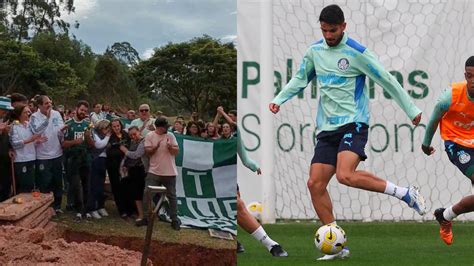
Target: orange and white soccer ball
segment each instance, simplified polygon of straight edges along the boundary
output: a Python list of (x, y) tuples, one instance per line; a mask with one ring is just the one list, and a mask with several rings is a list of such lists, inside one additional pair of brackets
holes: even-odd
[(330, 255), (335, 254), (341, 251), (345, 247), (347, 243), (347, 239), (346, 234), (340, 226), (332, 224), (328, 224), (320, 227), (316, 232), (314, 241), (316, 246), (322, 253)]

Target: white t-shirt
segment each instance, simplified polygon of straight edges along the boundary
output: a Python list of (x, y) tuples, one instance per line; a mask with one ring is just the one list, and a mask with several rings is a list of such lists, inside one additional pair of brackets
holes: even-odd
[(40, 134), (47, 137), (47, 141), (43, 143), (36, 145), (36, 159), (42, 160), (46, 160), (53, 159), (60, 157), (63, 153), (62, 147), (59, 138), (60, 129), (64, 126), (64, 123), (60, 113), (54, 110), (51, 110), (51, 115), (48, 121), (47, 117), (38, 110), (38, 111), (32, 114), (30, 118), (30, 126), (33, 134)]
[(36, 160), (36, 155), (35, 142), (31, 142), (27, 144), (24, 144), (24, 141), (29, 140), (33, 135), (30, 128), (28, 123), (24, 124), (14, 123), (11, 130), (10, 135), (10, 142), (12, 146), (15, 151), (16, 156), (15, 157), (15, 162), (28, 162)]

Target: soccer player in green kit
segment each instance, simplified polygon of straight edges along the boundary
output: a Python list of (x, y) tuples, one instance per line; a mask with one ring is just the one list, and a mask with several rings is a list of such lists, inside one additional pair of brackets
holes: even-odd
[(76, 213), (75, 220), (80, 221), (85, 214), (85, 204), (87, 200), (88, 184), (89, 180), (90, 164), (91, 163), (87, 145), (85, 138), (86, 131), (89, 129), (90, 121), (85, 119), (89, 106), (88, 102), (84, 101), (79, 101), (76, 106), (76, 113), (74, 117), (66, 122), (67, 127), (64, 133), (64, 140), (62, 146), (64, 150), (65, 158), (66, 175), (69, 183), (67, 196), (71, 197), (72, 201), (68, 200), (68, 202), (73, 202)]
[[(336, 5), (329, 5), (322, 10), (319, 18), (323, 39), (311, 45), (305, 53), (303, 60), (297, 73), (269, 105), (270, 111), (276, 114), (279, 110), (281, 105), (306, 88), (310, 81), (316, 77), (320, 95), (316, 120), (318, 131), (316, 146), (310, 169), (310, 175), (307, 185), (310, 191), (313, 205), (318, 216), (323, 224), (335, 223), (332, 204), (327, 188), (328, 183), (335, 173), (339, 183), (352, 187), (391, 195), (405, 202), (421, 215), (425, 215), (425, 202), (418, 189), (414, 186), (402, 187), (380, 178), (369, 172), (357, 169), (359, 162), (367, 158), (364, 150), (368, 137), (369, 111), (369, 100), (367, 90), (365, 86), (366, 77), (370, 78), (386, 90), (408, 116), (414, 125), (418, 125), (421, 119), (421, 110), (415, 106), (406, 92), (391, 74), (387, 72), (368, 49), (349, 37), (344, 31), (346, 27), (343, 11)], [(322, 256), (319, 260), (329, 260), (349, 257), (350, 253), (348, 248), (344, 248), (339, 254)]]

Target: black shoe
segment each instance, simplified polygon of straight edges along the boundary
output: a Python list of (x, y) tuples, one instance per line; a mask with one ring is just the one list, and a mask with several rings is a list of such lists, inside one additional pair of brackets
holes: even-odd
[(434, 211), (434, 215), (437, 221), (441, 224), (441, 223), (445, 223), (449, 221), (445, 220), (443, 213), (445, 209), (446, 208), (439, 208)]
[(288, 253), (278, 244), (271, 247), (270, 253), (275, 257), (288, 257)]
[(238, 241), (237, 242), (237, 253), (241, 253), (245, 252), (245, 249), (243, 245)]
[(146, 218), (142, 218), (144, 219), (139, 219), (135, 221), (135, 224), (137, 227), (144, 226), (148, 225), (148, 222)]
[(171, 226), (174, 230), (179, 231), (181, 229), (180, 224), (181, 226), (181, 221), (178, 219), (174, 219), (176, 220), (172, 220), (171, 225)]

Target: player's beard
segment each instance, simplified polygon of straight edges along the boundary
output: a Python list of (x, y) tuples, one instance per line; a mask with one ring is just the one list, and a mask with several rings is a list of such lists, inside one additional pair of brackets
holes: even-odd
[(78, 113), (77, 112), (76, 117), (79, 121), (81, 121), (85, 118), (85, 114), (82, 114)]
[(341, 36), (333, 42), (331, 42), (331, 44), (327, 41), (326, 41), (328, 45), (328, 46), (333, 47), (338, 45), (341, 41), (343, 37), (343, 34), (341, 34)]

